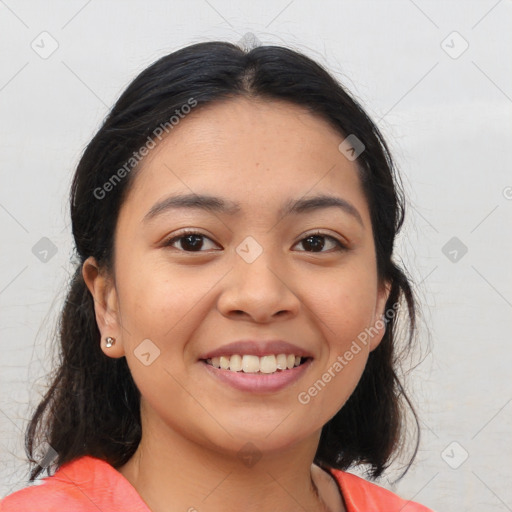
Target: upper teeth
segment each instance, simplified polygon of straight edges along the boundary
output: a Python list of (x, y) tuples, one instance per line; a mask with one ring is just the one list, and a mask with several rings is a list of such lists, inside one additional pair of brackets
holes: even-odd
[(262, 357), (251, 355), (236, 355), (215, 357), (205, 360), (214, 367), (237, 372), (242, 371), (246, 373), (273, 373), (279, 370), (283, 370), (290, 369), (300, 364), (301, 357), (290, 354), (267, 355)]

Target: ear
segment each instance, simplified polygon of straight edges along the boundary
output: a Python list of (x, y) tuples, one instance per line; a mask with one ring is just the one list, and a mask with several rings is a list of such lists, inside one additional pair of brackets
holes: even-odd
[[(87, 287), (94, 300), (94, 305), (96, 321), (101, 334), (101, 347), (104, 353), (109, 357), (118, 358), (124, 356), (124, 350), (122, 340), (122, 330), (118, 308), (118, 302), (117, 293), (113, 279), (105, 270), (100, 267), (94, 257), (90, 257), (83, 263), (82, 270), (82, 274)], [(115, 339), (115, 343), (110, 347), (106, 347), (106, 337), (111, 337)]]
[(375, 312), (373, 323), (369, 330), (372, 335), (370, 336), (369, 349), (371, 351), (378, 347), (385, 333), (387, 324), (386, 322), (385, 309), (386, 305), (392, 286), (390, 281), (384, 281), (379, 283)]

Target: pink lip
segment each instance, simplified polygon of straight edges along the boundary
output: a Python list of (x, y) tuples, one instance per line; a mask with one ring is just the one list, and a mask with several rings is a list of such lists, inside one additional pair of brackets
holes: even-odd
[(258, 393), (275, 392), (280, 390), (298, 380), (308, 369), (312, 362), (312, 359), (308, 359), (301, 365), (288, 370), (280, 371), (270, 374), (237, 372), (215, 368), (211, 365), (203, 361), (201, 363), (212, 376), (216, 378), (238, 390)]
[(255, 340), (240, 340), (235, 342), (229, 343), (206, 353), (200, 356), (199, 359), (205, 360), (210, 358), (223, 356), (240, 355), (254, 355), (260, 357), (267, 355), (292, 354), (302, 357), (313, 357), (311, 353), (293, 344), (280, 340), (257, 341)]

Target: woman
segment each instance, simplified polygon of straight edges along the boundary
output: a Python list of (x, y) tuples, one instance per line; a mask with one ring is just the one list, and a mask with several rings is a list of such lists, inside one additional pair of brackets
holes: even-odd
[[(396, 322), (405, 304), (412, 335), (415, 324), (415, 303), (409, 280), (392, 259), (394, 239), (403, 222), (403, 196), (386, 144), (366, 113), (324, 69), (303, 55), (282, 47), (261, 47), (245, 52), (230, 43), (215, 42), (193, 45), (164, 57), (141, 73), (124, 92), (85, 151), (77, 169), (71, 191), (72, 227), (80, 260), (61, 316), (62, 361), (51, 386), (27, 430), (27, 452), (32, 463), (37, 463), (36, 444), (44, 441), (57, 472), (39, 484), (14, 493), (3, 501), (1, 510), (127, 510), (153, 512), (176, 510), (387, 511), (426, 509), (345, 471), (355, 464), (367, 464), (372, 478), (382, 474), (402, 444), (405, 433), (402, 400), (409, 403), (395, 371), (398, 345)], [(31, 471), (33, 481), (50, 462), (48, 457)]]

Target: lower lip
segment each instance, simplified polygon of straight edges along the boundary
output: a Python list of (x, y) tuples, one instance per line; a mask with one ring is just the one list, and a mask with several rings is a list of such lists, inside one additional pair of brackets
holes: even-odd
[(203, 361), (200, 362), (210, 374), (216, 378), (238, 390), (258, 393), (275, 392), (282, 389), (298, 380), (308, 369), (312, 362), (312, 358), (308, 360), (299, 366), (286, 370), (276, 372), (271, 374), (236, 372), (217, 368)]

